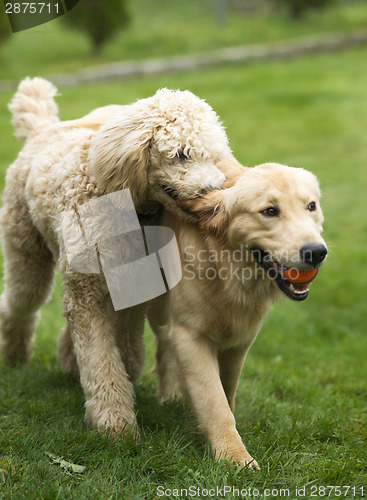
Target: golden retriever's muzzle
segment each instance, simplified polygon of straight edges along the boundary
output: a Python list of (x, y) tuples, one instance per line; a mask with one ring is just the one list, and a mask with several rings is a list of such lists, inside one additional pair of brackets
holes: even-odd
[[(283, 276), (283, 273), (286, 268), (273, 260), (271, 254), (268, 252), (258, 248), (254, 248), (252, 251), (253, 256), (257, 261), (266, 271), (269, 278), (274, 280), (281, 291), (289, 298), (296, 301), (302, 301), (308, 298), (310, 283), (292, 283)], [(310, 266), (310, 269), (317, 269), (325, 259), (327, 254), (327, 248), (321, 244), (304, 245), (300, 250), (300, 256), (302, 261)]]

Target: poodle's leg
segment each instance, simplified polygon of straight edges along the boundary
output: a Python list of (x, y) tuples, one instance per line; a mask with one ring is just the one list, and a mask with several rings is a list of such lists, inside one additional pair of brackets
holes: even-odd
[(58, 344), (57, 359), (61, 368), (63, 372), (68, 374), (77, 379), (79, 379), (79, 370), (74, 350), (74, 348), (71, 336), (71, 330), (68, 321), (61, 331)]
[(0, 309), (0, 325), (3, 357), (5, 362), (13, 365), (26, 362), (31, 358), (32, 340), (38, 317), (38, 311), (50, 294), (53, 282), (55, 263), (52, 255), (39, 232), (33, 225), (27, 213), (19, 211), (15, 212), (9, 211), (7, 219), (3, 216), (3, 244), (5, 276), (5, 289), (1, 298)]
[[(121, 311), (114, 311), (111, 301), (109, 299), (107, 307), (108, 316), (115, 340), (120, 352), (121, 357), (132, 384), (138, 379), (143, 369), (145, 358), (145, 349), (143, 339), (145, 312), (147, 307), (145, 304)], [(75, 378), (79, 379), (79, 369), (76, 358), (69, 324), (67, 323), (60, 333), (57, 356), (58, 361), (62, 370)]]
[(158, 378), (158, 392), (161, 401), (173, 399), (181, 398), (183, 394), (176, 357), (169, 334), (169, 319), (168, 315), (169, 299), (168, 293), (152, 301), (149, 306), (148, 313), (148, 319), (152, 330), (155, 335), (156, 343), (156, 361), (155, 368)]
[(108, 317), (114, 334), (115, 340), (120, 352), (121, 358), (132, 383), (138, 379), (143, 369), (145, 358), (145, 348), (143, 340), (144, 328), (144, 324), (147, 305), (143, 304), (134, 307), (119, 311), (115, 311), (110, 300), (108, 302)]
[(106, 305), (108, 297), (102, 275), (68, 275), (66, 277), (66, 288), (64, 294), (65, 313), (70, 327), (71, 336), (80, 374), (80, 381), (84, 391), (86, 400), (86, 418), (90, 425), (101, 431), (105, 430), (114, 433), (118, 433), (132, 429), (136, 434), (133, 385), (129, 379), (107, 317)]

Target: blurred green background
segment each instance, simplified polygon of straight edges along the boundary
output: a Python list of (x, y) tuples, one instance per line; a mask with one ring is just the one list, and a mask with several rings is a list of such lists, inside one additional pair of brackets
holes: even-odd
[[(98, 0), (81, 0), (78, 6), (63, 17), (44, 25), (9, 36), (0, 47), (0, 70), (1, 79), (23, 78), (25, 74), (49, 74), (75, 70), (93, 64), (116, 61), (195, 53), (218, 48), (246, 44), (254, 44), (293, 39), (298, 37), (317, 34), (325, 35), (329, 33), (344, 34), (367, 28), (367, 6), (365, 1), (334, 0), (328, 8), (306, 10), (303, 18), (299, 20), (293, 18), (285, 7), (287, 0), (187, 0), (183, 1), (175, 0), (126, 0), (127, 24), (123, 15), (121, 22), (124, 26), (118, 31), (111, 30), (111, 35), (100, 48), (100, 55), (93, 57), (92, 40), (82, 30), (75, 27), (72, 22), (81, 6), (88, 5), (93, 13), (93, 6)], [(218, 18), (218, 5), (221, 1), (227, 4), (226, 14), (221, 25)], [(4, 25), (3, 31), (10, 35), (10, 28), (5, 16), (0, 10)], [(290, 2), (306, 4), (314, 0), (288, 0)]]
[[(34, 360), (28, 367), (11, 369), (0, 363), (0, 492), (5, 498), (155, 498), (157, 485), (172, 487), (229, 485), (273, 488), (330, 485), (360, 488), (347, 493), (346, 498), (362, 498), (360, 487), (367, 486), (366, 468), (367, 380), (366, 290), (367, 280), (367, 138), (367, 45), (349, 50), (308, 55), (285, 61), (261, 61), (248, 64), (228, 64), (195, 71), (60, 87), (58, 99), (61, 119), (77, 118), (95, 107), (113, 103), (124, 104), (153, 94), (160, 87), (188, 89), (208, 101), (224, 121), (234, 154), (246, 166), (272, 161), (310, 169), (320, 180), (325, 218), (325, 238), (329, 245), (329, 255), (305, 303), (297, 304), (286, 299), (270, 312), (260, 335), (248, 355), (238, 392), (236, 414), (239, 430), (252, 455), (259, 461), (263, 471), (252, 474), (212, 462), (187, 410), (177, 402), (158, 406), (155, 394), (155, 376), (146, 371), (137, 385), (138, 420), (144, 436), (140, 443), (112, 443), (90, 431), (83, 422), (83, 396), (78, 386), (60, 373), (55, 358), (57, 335), (64, 322), (61, 311), (61, 286), (59, 277), (52, 300), (44, 307), (37, 331)], [(283, 1), (228, 0), (226, 15), (220, 14), (216, 2), (209, 0), (131, 0), (125, 4), (129, 17), (127, 24), (103, 44), (96, 53), (88, 36), (62, 19), (4, 38), (0, 46), (0, 82), (12, 85), (25, 76), (46, 76), (119, 61), (189, 54), (238, 45), (269, 44), (282, 39), (291, 44), (305, 36), (348, 35), (367, 30), (367, 4), (363, 1), (334, 1), (324, 7), (308, 9), (299, 17)], [(0, 92), (0, 169), (2, 190), (6, 168), (16, 156), (22, 145), (13, 137), (7, 105), (13, 93)], [(48, 461), (44, 450), (88, 467), (83, 477), (69, 474)], [(154, 342), (147, 328), (147, 370), (154, 362)]]

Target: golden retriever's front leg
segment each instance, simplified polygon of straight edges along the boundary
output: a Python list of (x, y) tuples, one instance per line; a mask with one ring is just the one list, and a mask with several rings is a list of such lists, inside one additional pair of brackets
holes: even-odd
[(247, 466), (258, 469), (258, 465), (247, 451), (236, 428), (233, 414), (228, 404), (225, 392), (222, 385), (220, 377), (216, 351), (207, 339), (201, 337), (193, 338), (192, 334), (184, 327), (175, 324), (172, 334), (173, 343), (179, 366), (180, 372), (200, 427), (209, 441), (212, 453), (218, 459), (227, 459), (241, 466)]
[(109, 325), (106, 313), (106, 297), (101, 291), (102, 286), (100, 282), (96, 282), (101, 278), (92, 275), (88, 276), (79, 275), (79, 279), (68, 282), (64, 294), (65, 314), (67, 318), (80, 375), (80, 381), (84, 391), (86, 400), (86, 418), (89, 424), (98, 430), (113, 433), (118, 433), (132, 430), (136, 435), (137, 431), (135, 422), (133, 385), (130, 381)]

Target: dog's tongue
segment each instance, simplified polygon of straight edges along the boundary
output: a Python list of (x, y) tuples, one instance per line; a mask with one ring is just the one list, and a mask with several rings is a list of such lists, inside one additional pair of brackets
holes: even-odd
[(305, 284), (301, 284), (299, 285), (295, 283), (292, 283), (293, 286), (296, 291), (300, 292), (304, 292), (308, 291), (309, 287), (310, 287), (311, 283)]

